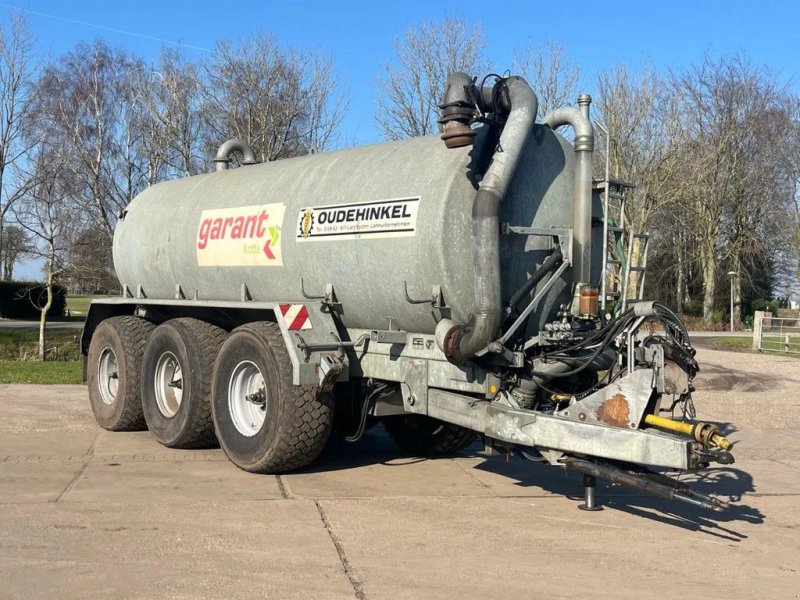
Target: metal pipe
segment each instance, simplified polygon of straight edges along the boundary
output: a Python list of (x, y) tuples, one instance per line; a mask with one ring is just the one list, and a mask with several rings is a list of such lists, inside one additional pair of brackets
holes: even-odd
[(581, 94), (578, 98), (579, 108), (565, 107), (553, 110), (543, 118), (542, 123), (554, 129), (566, 125), (572, 127), (575, 133), (574, 148), (576, 159), (573, 208), (573, 282), (578, 290), (582, 284), (591, 284), (591, 227), (592, 205), (592, 158), (594, 147), (594, 132), (589, 115), (591, 97), (587, 94)]
[[(503, 85), (508, 94), (509, 114), (501, 134), (498, 147), (502, 149), (493, 155), (491, 164), (484, 175), (474, 199), (472, 210), (472, 251), (475, 280), (475, 311), (467, 324), (459, 325), (443, 319), (437, 326), (437, 339), (443, 352), (451, 362), (460, 363), (473, 356), (495, 339), (502, 320), (502, 303), (500, 273), (498, 208), (509, 187), (527, 139), (534, 125), (538, 108), (538, 98), (523, 77), (513, 76), (502, 80), (498, 85)], [(473, 95), (483, 97), (475, 89)]]
[(600, 304), (601, 312), (605, 315), (607, 295), (608, 241), (609, 198), (610, 188), (609, 178), (610, 174), (610, 133), (599, 121), (594, 124), (604, 133), (606, 141), (604, 185), (603, 210), (603, 216), (604, 220), (603, 227), (602, 257), (601, 270), (601, 293)]
[(714, 498), (706, 500), (691, 497), (689, 494), (681, 492), (674, 487), (639, 477), (621, 469), (606, 463), (595, 463), (587, 460), (570, 457), (564, 461), (565, 466), (580, 473), (603, 479), (612, 483), (617, 483), (648, 494), (670, 500), (676, 500), (715, 511), (720, 511), (725, 507), (723, 503)]
[(247, 165), (258, 164), (259, 162), (251, 146), (245, 140), (238, 138), (234, 138), (226, 141), (220, 146), (214, 159), (217, 171), (227, 170), (233, 153), (239, 151), (243, 156), (243, 165)]

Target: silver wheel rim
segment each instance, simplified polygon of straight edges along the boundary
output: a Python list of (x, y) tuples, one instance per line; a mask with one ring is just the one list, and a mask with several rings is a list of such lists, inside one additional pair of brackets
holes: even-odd
[(236, 429), (244, 436), (251, 437), (259, 431), (264, 423), (266, 415), (266, 409), (268, 401), (264, 378), (259, 368), (252, 361), (241, 361), (233, 370), (229, 381), (228, 392), (228, 405), (231, 419)]
[(171, 352), (164, 352), (159, 358), (156, 365), (154, 376), (154, 387), (156, 402), (161, 413), (166, 417), (172, 417), (178, 412), (182, 399), (182, 371), (177, 357)]
[(118, 393), (119, 377), (119, 372), (117, 358), (115, 353), (112, 348), (107, 347), (102, 350), (98, 364), (98, 385), (102, 401), (107, 405), (112, 405), (115, 401)]

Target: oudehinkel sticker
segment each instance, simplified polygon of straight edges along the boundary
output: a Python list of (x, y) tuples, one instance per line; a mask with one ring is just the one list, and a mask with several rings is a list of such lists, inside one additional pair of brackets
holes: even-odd
[(303, 208), (299, 210), (296, 233), (297, 242), (332, 241), (355, 239), (367, 239), (397, 237), (412, 237), (416, 235), (416, 224), (420, 197), (413, 197), (346, 204), (330, 205)]
[(282, 266), (281, 233), (285, 205), (281, 203), (246, 206), (227, 209), (206, 210), (201, 213), (196, 242), (197, 262), (199, 266)]

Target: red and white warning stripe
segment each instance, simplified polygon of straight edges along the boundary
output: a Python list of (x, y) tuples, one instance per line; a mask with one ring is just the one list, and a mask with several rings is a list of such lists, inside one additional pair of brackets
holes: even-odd
[(312, 326), (307, 309), (303, 304), (280, 304), (279, 306), (285, 323), (289, 330), (299, 330), (312, 329)]

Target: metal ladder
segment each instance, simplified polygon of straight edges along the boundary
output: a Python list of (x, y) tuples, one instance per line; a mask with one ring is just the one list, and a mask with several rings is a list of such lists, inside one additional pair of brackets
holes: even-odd
[[(601, 310), (605, 312), (607, 302), (618, 300), (615, 312), (624, 311), (629, 303), (643, 299), (644, 285), (649, 235), (632, 232), (626, 225), (625, 216), (625, 206), (635, 185), (624, 181), (607, 178), (594, 184), (594, 190), (603, 196), (603, 255), (600, 297), (601, 303)], [(637, 239), (642, 247), (638, 255), (640, 264), (632, 265), (633, 251)], [(628, 298), (633, 277), (638, 277), (635, 299)]]
[[(627, 250), (627, 254), (625, 266), (625, 275), (623, 279), (622, 294), (621, 312), (625, 311), (628, 304), (638, 302), (643, 300), (646, 269), (647, 253), (649, 245), (649, 235), (626, 231), (627, 242), (626, 246)], [(634, 298), (629, 298), (629, 291), (632, 284), (632, 273), (638, 273), (638, 279)], [(640, 247), (638, 254), (640, 261), (639, 265), (632, 265), (633, 249), (638, 239)]]

